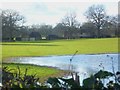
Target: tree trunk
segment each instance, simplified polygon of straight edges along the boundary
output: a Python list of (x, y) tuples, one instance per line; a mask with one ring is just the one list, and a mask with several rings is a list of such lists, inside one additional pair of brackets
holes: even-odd
[(98, 26), (97, 29), (97, 38), (100, 38), (101, 34), (100, 30), (100, 26)]

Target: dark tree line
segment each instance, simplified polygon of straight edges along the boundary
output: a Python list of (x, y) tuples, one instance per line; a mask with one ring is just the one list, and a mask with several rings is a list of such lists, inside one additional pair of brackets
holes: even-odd
[(94, 5), (90, 7), (89, 7), (87, 11), (86, 10), (85, 15), (88, 20), (88, 21), (81, 24), (80, 23), (77, 19), (77, 16), (75, 12), (67, 13), (59, 23), (54, 27), (50, 25), (42, 24), (44, 25), (36, 25), (26, 26), (24, 25), (25, 21), (25, 20), (24, 16), (21, 15), (17, 12), (13, 10), (3, 10), (2, 13), (2, 36), (3, 40), (11, 41), (15, 38), (29, 38), (32, 36), (34, 36), (30, 34), (33, 33), (35, 34), (33, 35), (39, 35), (34, 33), (40, 33), (38, 34), (40, 35), (39, 39), (42, 39), (42, 37), (53, 36), (59, 38), (69, 39), (80, 38), (93, 38), (110, 37), (115, 37), (120, 36), (119, 32), (118, 31), (118, 16), (111, 16), (107, 15), (105, 9), (103, 5)]

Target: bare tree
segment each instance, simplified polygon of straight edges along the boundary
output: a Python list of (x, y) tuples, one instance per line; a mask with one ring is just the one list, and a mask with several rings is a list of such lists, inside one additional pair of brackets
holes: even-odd
[(76, 27), (76, 26), (78, 23), (76, 19), (76, 13), (74, 12), (70, 13), (67, 13), (65, 17), (64, 18), (63, 20), (62, 18), (62, 24), (69, 27)]
[(64, 27), (65, 25), (67, 30), (65, 30), (64, 37), (65, 35), (67, 39), (73, 38), (72, 37), (72, 35), (75, 31), (75, 29), (80, 27), (80, 25), (77, 20), (76, 17), (76, 13), (72, 12), (72, 13), (65, 14), (67, 15), (62, 19), (62, 24)]
[(106, 14), (105, 9), (103, 5), (94, 5), (90, 7), (89, 7), (85, 14), (89, 21), (91, 21), (93, 24), (94, 22), (94, 24), (97, 28), (97, 37), (100, 37), (100, 32), (101, 34), (100, 29), (101, 31), (103, 24), (104, 26)]
[[(104, 32), (103, 33), (109, 36), (118, 36), (118, 17), (117, 16), (106, 16), (106, 21), (105, 24), (103, 25), (103, 30)], [(107, 32), (106, 31), (107, 31)], [(106, 33), (105, 32), (106, 32)]]
[(115, 33), (115, 37), (116, 36), (120, 35), (118, 33), (118, 16), (112, 16), (110, 20), (110, 22), (112, 25), (112, 27)]
[(17, 12), (13, 10), (3, 10), (2, 13), (2, 26), (3, 36), (9, 36), (9, 40), (11, 41), (13, 37), (13, 33), (18, 27), (23, 26), (24, 21), (24, 17)]

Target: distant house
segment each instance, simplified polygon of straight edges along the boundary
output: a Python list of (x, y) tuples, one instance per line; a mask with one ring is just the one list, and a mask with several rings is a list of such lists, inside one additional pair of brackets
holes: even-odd
[(31, 32), (29, 35), (30, 42), (31, 41), (40, 40), (41, 38), (41, 36), (39, 32)]
[(83, 32), (80, 36), (80, 38), (91, 38), (92, 36), (88, 34), (84, 33)]
[(49, 35), (45, 38), (48, 40), (52, 40), (59, 39), (59, 36), (55, 35)]
[(23, 34), (19, 37), (21, 37), (21, 41), (29, 41), (29, 33), (21, 33)]

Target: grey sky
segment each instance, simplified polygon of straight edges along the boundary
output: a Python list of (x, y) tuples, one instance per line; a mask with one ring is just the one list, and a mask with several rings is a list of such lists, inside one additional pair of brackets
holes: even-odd
[(13, 9), (17, 11), (22, 15), (25, 16), (26, 20), (26, 25), (37, 24), (41, 24), (45, 23), (46, 24), (56, 25), (57, 23), (61, 22), (61, 19), (67, 14), (65, 13), (71, 12), (75, 12), (77, 16), (77, 20), (82, 23), (86, 21), (86, 19), (84, 15), (85, 11), (89, 8), (88, 7), (94, 4), (103, 4), (105, 6), (107, 14), (110, 15), (117, 15), (118, 11), (118, 3), (116, 2), (2, 2), (0, 6), (0, 8), (5, 9)]

